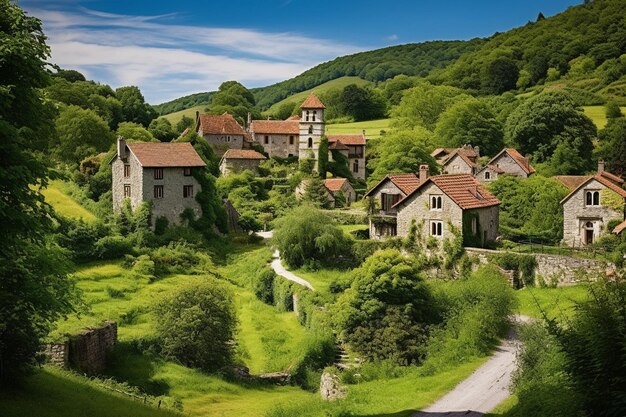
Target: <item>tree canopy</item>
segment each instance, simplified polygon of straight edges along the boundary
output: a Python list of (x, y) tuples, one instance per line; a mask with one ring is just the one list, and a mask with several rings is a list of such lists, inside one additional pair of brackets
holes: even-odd
[(123, 116), (124, 120), (140, 124), (147, 128), (151, 121), (157, 117), (157, 113), (145, 100), (138, 87), (134, 86), (127, 86), (116, 89), (115, 93), (117, 98), (122, 105), (123, 111)]
[(611, 172), (622, 177), (626, 175), (626, 118), (620, 117), (621, 118), (611, 119), (606, 126), (599, 134), (599, 141), (597, 151), (597, 155), (606, 162), (606, 168)]
[(105, 121), (91, 110), (86, 110), (76, 106), (69, 106), (62, 110), (56, 121), (56, 128), (59, 139), (59, 145), (57, 149), (58, 157), (65, 162), (78, 162), (90, 155), (108, 150), (110, 146), (114, 143), (114, 137)]

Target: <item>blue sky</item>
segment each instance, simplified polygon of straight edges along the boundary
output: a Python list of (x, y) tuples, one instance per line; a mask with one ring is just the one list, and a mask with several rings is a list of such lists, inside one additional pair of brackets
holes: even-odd
[(62, 0), (25, 0), (18, 3), (30, 13), (42, 19), (52, 53), (52, 61), (65, 68), (78, 69), (89, 78), (118, 87), (124, 85), (139, 85), (148, 101), (155, 104), (188, 94), (216, 89), (222, 81), (235, 79), (250, 87), (263, 86), (292, 77), (317, 64), (346, 54), (393, 45), (439, 39), (467, 39), (486, 36), (518, 26), (535, 19), (540, 10), (548, 17), (582, 1), (552, 0), (548, 1), (528, 0), (451, 0), (431, 1), (413, 0), (363, 1), (319, 0), (214, 1)]

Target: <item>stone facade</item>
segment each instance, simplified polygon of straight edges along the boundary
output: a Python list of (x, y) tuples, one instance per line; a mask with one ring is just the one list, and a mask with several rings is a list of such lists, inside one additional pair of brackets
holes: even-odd
[[(317, 161), (319, 155), (319, 145), (322, 137), (325, 133), (324, 116), (324, 109), (319, 108), (315, 109), (302, 108), (302, 114), (300, 122), (299, 144), (298, 153), (300, 159), (306, 158), (310, 158), (312, 153), (314, 159)], [(315, 169), (317, 169), (317, 162), (315, 163)]]
[(258, 174), (258, 170), (259, 164), (262, 160), (254, 159), (239, 159), (223, 158), (220, 163), (219, 168), (222, 176), (226, 176), (232, 173), (239, 173), (248, 170), (252, 171), (256, 175)]
[(272, 157), (286, 158), (299, 155), (299, 134), (277, 134), (255, 133), (253, 134), (254, 142), (261, 145), (266, 153)]
[(506, 174), (515, 176), (523, 178), (526, 178), (530, 175), (506, 152), (502, 152), (489, 162), (489, 164), (501, 169)]
[(220, 156), (224, 154), (228, 149), (242, 149), (244, 146), (244, 135), (224, 135), (206, 134), (202, 134), (201, 128), (198, 132), (198, 135), (204, 138), (209, 144), (213, 149), (216, 155)]
[(481, 182), (486, 183), (491, 182), (497, 180), (498, 176), (502, 171), (496, 167), (488, 165), (484, 167), (475, 174), (475, 178)]
[[(397, 209), (389, 207), (384, 207), (385, 204), (390, 205), (394, 201), (396, 202), (407, 195), (395, 185), (391, 180), (387, 179), (367, 197), (373, 199), (372, 208), (369, 218), (369, 235), (371, 239), (380, 240), (388, 237), (392, 237), (397, 235), (396, 221)], [(389, 200), (386, 204), (384, 200)]]
[[(195, 198), (201, 190), (201, 186), (192, 175), (186, 176), (182, 167), (176, 168), (163, 168), (163, 179), (155, 179), (154, 168), (144, 168), (143, 173), (143, 197), (144, 201), (152, 201), (152, 215), (153, 223), (158, 217), (163, 217), (167, 218), (170, 224), (180, 224), (181, 220), (180, 215), (187, 209), (191, 209), (197, 219), (202, 215), (202, 210), (200, 205)], [(155, 198), (154, 186), (163, 186), (163, 198)], [(184, 187), (191, 187), (191, 194), (184, 195)], [(203, 169), (201, 168), (191, 168), (194, 169)]]
[[(610, 232), (606, 230), (608, 221), (612, 219), (623, 219), (624, 213), (619, 212), (604, 204), (604, 199), (608, 198), (608, 194), (613, 193), (619, 200), (619, 196), (595, 178), (592, 178), (562, 201), (564, 219), (564, 233), (563, 242), (567, 245), (576, 247), (591, 243), (604, 234)], [(586, 204), (586, 197), (588, 192), (599, 192), (599, 204), (595, 205), (590, 205)]]
[[(128, 152), (126, 159), (119, 157), (120, 149), (118, 153), (111, 164), (112, 168), (112, 193), (113, 211), (117, 213), (121, 210), (124, 200), (128, 199), (133, 210), (137, 208), (143, 201), (143, 168), (136, 157), (132, 153)], [(130, 197), (125, 197), (125, 186), (130, 186)], [(125, 169), (130, 171), (130, 176), (124, 176), (125, 165), (130, 167)]]
[(474, 166), (467, 162), (468, 161), (457, 154), (446, 160), (442, 166), (443, 172), (447, 174), (474, 174)]

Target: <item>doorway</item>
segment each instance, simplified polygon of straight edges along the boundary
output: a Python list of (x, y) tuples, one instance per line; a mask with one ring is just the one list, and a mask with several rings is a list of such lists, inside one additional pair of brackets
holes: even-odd
[(593, 223), (588, 221), (585, 225), (584, 235), (585, 239), (584, 244), (588, 245), (592, 244), (594, 239), (594, 230)]

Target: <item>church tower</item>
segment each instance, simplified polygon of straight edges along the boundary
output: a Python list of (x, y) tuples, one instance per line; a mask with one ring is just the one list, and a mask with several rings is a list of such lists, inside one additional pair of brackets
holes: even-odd
[(315, 171), (317, 167), (318, 154), (321, 137), (325, 134), (324, 113), (325, 106), (313, 92), (301, 105), (301, 116), (299, 128), (299, 159), (310, 158), (315, 159)]

